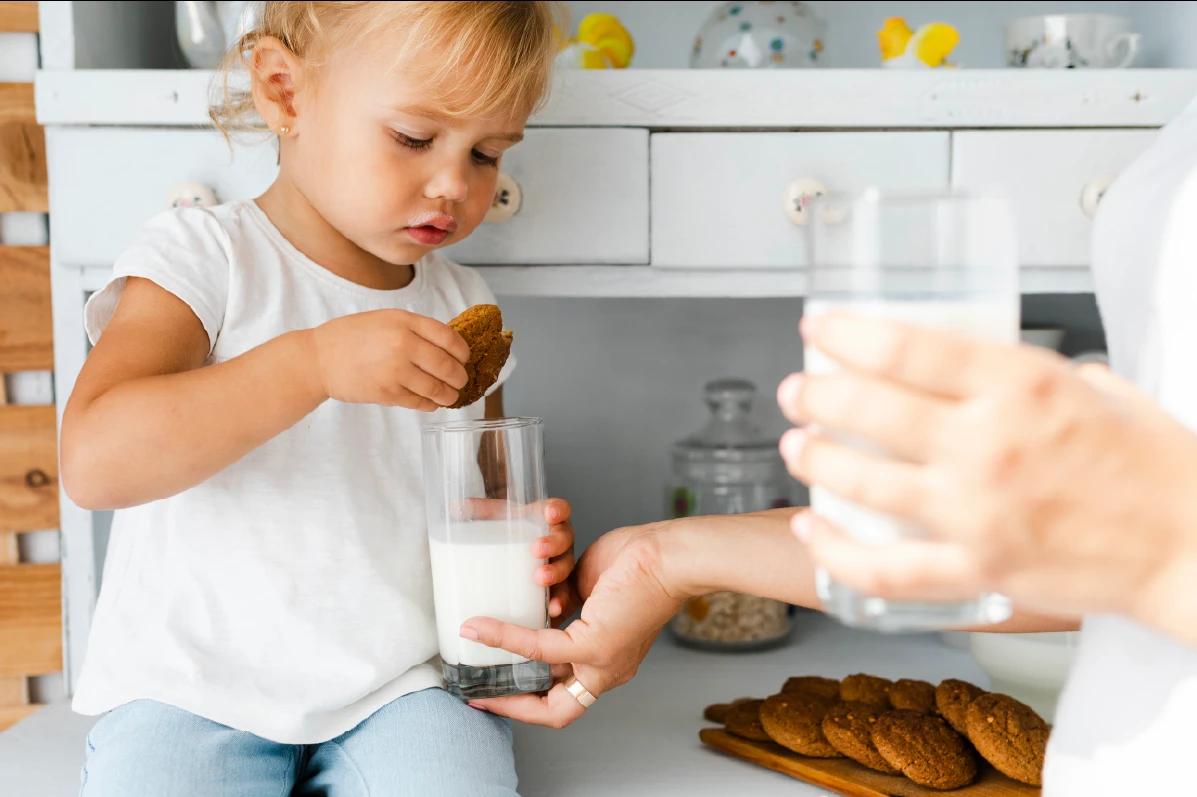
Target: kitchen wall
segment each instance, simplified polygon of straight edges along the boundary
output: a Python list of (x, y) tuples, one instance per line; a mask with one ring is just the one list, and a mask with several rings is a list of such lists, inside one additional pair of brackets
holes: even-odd
[[(879, 65), (875, 33), (887, 16), (903, 15), (912, 26), (936, 20), (952, 23), (961, 32), (961, 41), (952, 59), (968, 68), (994, 68), (1004, 66), (1003, 25), (1016, 17), (1036, 14), (1101, 12), (1128, 16), (1144, 36), (1143, 52), (1137, 66), (1197, 67), (1197, 50), (1192, 45), (1193, 30), (1197, 30), (1197, 2), (818, 2), (808, 3), (829, 23), (824, 62), (829, 67), (873, 67)], [(584, 0), (566, 3), (575, 22), (588, 12), (605, 11), (618, 15), (631, 32), (638, 46), (633, 66), (647, 68), (687, 68), (693, 37), (704, 20), (720, 2), (670, 2), (666, 13), (654, 2), (609, 2)]]
[[(774, 392), (781, 377), (803, 365), (796, 333), (802, 302), (794, 299), (561, 299), (500, 297), (507, 326), (516, 332), (515, 352), (520, 364), (506, 390), (508, 412), (545, 418), (548, 480), (551, 493), (573, 500), (580, 548), (609, 529), (664, 517), (670, 444), (704, 426), (708, 413), (701, 396), (704, 382), (727, 375), (753, 380), (759, 388), (755, 417), (767, 432), (779, 436), (788, 427), (775, 404)], [(1070, 332), (1063, 345), (1070, 353), (1104, 346), (1098, 316), (1091, 296), (1027, 296), (1023, 308), (1024, 324), (1065, 326)]]

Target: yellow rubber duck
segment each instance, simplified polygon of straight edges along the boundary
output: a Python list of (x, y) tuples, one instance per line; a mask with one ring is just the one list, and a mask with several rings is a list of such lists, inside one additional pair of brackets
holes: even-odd
[(914, 32), (902, 17), (892, 17), (885, 20), (882, 28), (877, 34), (883, 67), (924, 67), (935, 68), (952, 65), (946, 59), (959, 42), (959, 34), (953, 26), (940, 22), (927, 23)]
[(569, 41), (558, 57), (558, 63), (564, 66), (580, 67), (586, 69), (627, 68), (630, 64), (635, 51), (634, 42), (629, 32), (614, 15), (607, 13), (590, 13), (579, 22), (577, 35)]

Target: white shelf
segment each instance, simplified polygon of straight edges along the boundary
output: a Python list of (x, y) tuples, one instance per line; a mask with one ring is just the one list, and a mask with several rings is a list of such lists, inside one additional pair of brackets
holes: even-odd
[[(647, 297), (670, 298), (714, 298), (803, 297), (809, 292), (809, 278), (803, 271), (675, 270), (644, 266), (541, 266), (519, 267), (479, 267), (479, 269), (494, 292), (501, 296), (599, 298), (626, 298)], [(1094, 291), (1092, 278), (1088, 268), (1046, 268), (1026, 267), (1020, 273), (1021, 290), (1023, 294), (1086, 293)]]
[[(678, 129), (746, 128), (833, 129), (1068, 127), (1157, 127), (1171, 120), (1197, 93), (1197, 70), (853, 70), (634, 70), (561, 72), (547, 107), (531, 121), (536, 126), (629, 126)], [(43, 125), (209, 125), (207, 110), (213, 72), (199, 70), (43, 70), (37, 76), (37, 117)]]
[[(479, 268), (491, 289), (499, 296), (522, 297), (603, 298), (717, 298), (804, 297), (809, 289), (808, 276), (800, 271), (759, 271), (675, 270), (641, 266), (484, 266)], [(1093, 291), (1092, 276), (1087, 268), (1022, 268), (1021, 273), (1021, 289), (1023, 294), (1068, 293), (1088, 293)], [(104, 266), (82, 269), (81, 286), (84, 291), (99, 290), (106, 282), (111, 271)]]

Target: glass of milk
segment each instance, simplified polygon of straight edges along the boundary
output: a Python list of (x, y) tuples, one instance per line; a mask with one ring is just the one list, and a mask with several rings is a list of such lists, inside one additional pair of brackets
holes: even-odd
[[(814, 201), (808, 244), (810, 248), (811, 284), (805, 312), (813, 316), (831, 310), (847, 310), (1009, 343), (1019, 341), (1019, 301), (1017, 251), (1013, 217), (1009, 205), (1001, 198), (944, 193), (891, 195), (871, 189), (856, 196), (824, 196)], [(861, 593), (833, 580), (824, 570), (816, 573), (817, 591), (826, 611), (847, 624), (886, 631), (924, 630), (1000, 622), (1011, 614), (1010, 601), (997, 594), (982, 594), (963, 602), (896, 602)], [(860, 541), (878, 545), (926, 534), (920, 527), (851, 503), (821, 487), (811, 489), (811, 504), (814, 511)], [(803, 352), (806, 372), (829, 372), (840, 366), (809, 344)], [(845, 441), (882, 455), (890, 454), (862, 441)]]
[(423, 430), (423, 452), (428, 530), (436, 621), (446, 690), (465, 700), (547, 690), (553, 683), (548, 665), (459, 637), (461, 624), (470, 617), (484, 616), (531, 628), (546, 628), (548, 590), (535, 582), (535, 571), (545, 561), (534, 557), (533, 543), (548, 532), (543, 512), (545, 498), (541, 419), (535, 418), (508, 418), (491, 420), (460, 420), (428, 425)]

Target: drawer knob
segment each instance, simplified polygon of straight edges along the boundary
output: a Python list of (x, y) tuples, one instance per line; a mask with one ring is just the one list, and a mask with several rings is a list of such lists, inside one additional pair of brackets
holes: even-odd
[(1085, 216), (1090, 219), (1094, 218), (1101, 200), (1114, 181), (1114, 177), (1102, 177), (1089, 182), (1083, 187), (1080, 197), (1080, 206)]
[(522, 203), (522, 192), (518, 183), (510, 175), (501, 172), (498, 177), (491, 207), (484, 218), (484, 222), (491, 223), (502, 223), (507, 221), (519, 211)]
[(783, 198), (783, 209), (790, 222), (797, 226), (806, 226), (809, 221), (811, 200), (827, 193), (827, 188), (822, 182), (814, 178), (805, 177), (796, 179), (789, 183), (785, 190)]
[(199, 207), (209, 207), (219, 203), (214, 189), (203, 183), (196, 181), (186, 181), (174, 185), (170, 190), (169, 199), (171, 208)]

